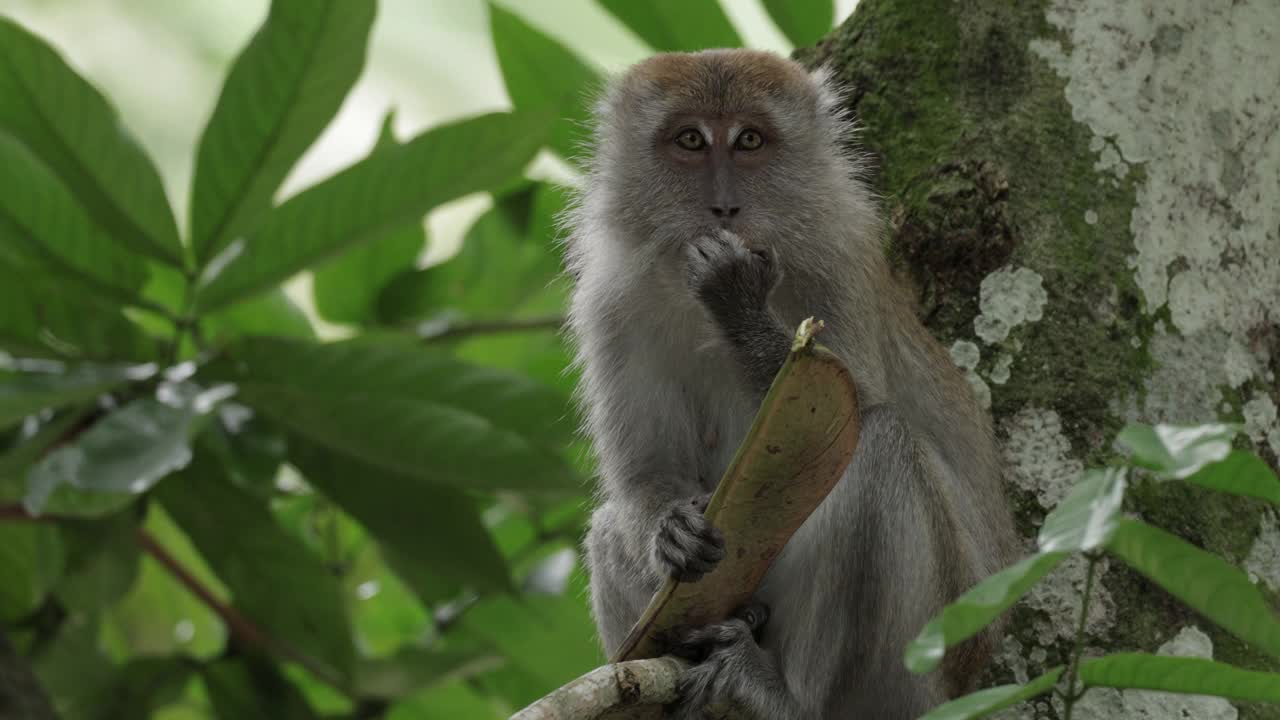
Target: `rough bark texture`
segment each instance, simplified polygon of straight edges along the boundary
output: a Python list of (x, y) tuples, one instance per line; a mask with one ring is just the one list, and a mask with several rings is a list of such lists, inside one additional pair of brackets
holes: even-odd
[[(1009, 464), (1010, 494), (1028, 539), (1083, 468), (1116, 458), (1111, 440), (1126, 421), (1202, 422), (1217, 419), (1243, 421), (1256, 449), (1274, 466), (1280, 447), (1276, 379), (1280, 366), (1280, 7), (1272, 0), (1204, 3), (1199, 0), (861, 0), (850, 21), (798, 58), (812, 66), (827, 65), (853, 89), (848, 101), (863, 127), (860, 143), (884, 202), (894, 263), (918, 290), (923, 318), (991, 404)], [(1274, 511), (1259, 503), (1176, 484), (1136, 483), (1127, 509), (1247, 568), (1280, 609), (1280, 540)], [(1244, 643), (1217, 629), (1138, 576), (1111, 562), (1090, 616), (1090, 648), (1190, 652), (1253, 668), (1279, 669)], [(1024, 678), (1064, 660), (1084, 569), (1069, 564), (1018, 608), (994, 679)], [(1237, 711), (1222, 701), (1159, 700), (1149, 694), (1100, 691), (1075, 710), (1077, 718), (1233, 718)], [(1053, 703), (1043, 701), (1014, 710), (1010, 717), (1057, 717)], [(1240, 718), (1280, 718), (1280, 708), (1241, 705)]]

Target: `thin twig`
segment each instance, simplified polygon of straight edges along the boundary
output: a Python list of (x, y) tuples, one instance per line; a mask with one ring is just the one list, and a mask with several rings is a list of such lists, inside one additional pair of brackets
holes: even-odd
[(1098, 556), (1087, 555), (1088, 565), (1084, 592), (1074, 645), (1069, 665), (1067, 684), (1065, 715), (1064, 720), (1071, 720), (1074, 705), (1082, 695), (1084, 691), (1077, 691), (1076, 684), (1079, 665), (1084, 643), (1085, 632)]
[(232, 635), (239, 641), (269, 654), (282, 655), (304, 667), (319, 679), (342, 693), (351, 696), (351, 689), (326, 665), (282, 641), (271, 637), (249, 619), (219, 598), (175, 558), (153, 536), (140, 528), (136, 534), (141, 547), (172, 575), (175, 579), (219, 617)]
[(418, 326), (417, 333), (424, 342), (437, 342), (479, 335), (557, 330), (564, 326), (565, 318), (559, 315), (486, 321), (481, 321), (447, 324), (437, 330), (430, 321)]

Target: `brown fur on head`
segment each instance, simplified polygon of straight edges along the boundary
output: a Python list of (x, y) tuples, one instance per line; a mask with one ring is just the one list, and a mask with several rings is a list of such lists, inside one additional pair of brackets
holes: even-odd
[[(751, 246), (772, 245), (791, 257), (800, 257), (820, 224), (853, 205), (844, 199), (857, 190), (849, 180), (857, 166), (844, 150), (850, 126), (843, 116), (837, 92), (829, 86), (825, 72), (810, 73), (797, 63), (767, 52), (748, 50), (710, 50), (701, 52), (660, 54), (638, 64), (612, 83), (596, 107), (597, 131), (584, 203), (591, 206), (590, 217), (611, 219), (612, 233), (627, 242), (673, 247), (726, 226)], [(746, 149), (741, 139), (756, 140), (744, 131), (758, 132), (764, 141), (758, 149)], [(694, 150), (696, 136), (685, 134), (686, 145), (680, 145), (681, 133), (694, 132), (707, 144)]]

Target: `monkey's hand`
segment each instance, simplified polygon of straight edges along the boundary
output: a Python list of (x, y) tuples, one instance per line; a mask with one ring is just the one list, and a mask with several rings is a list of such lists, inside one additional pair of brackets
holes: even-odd
[(653, 546), (653, 559), (661, 575), (673, 577), (684, 582), (694, 582), (712, 570), (724, 556), (724, 543), (720, 532), (709, 523), (703, 513), (711, 495), (701, 495), (674, 501), (666, 507), (660, 519)]
[(686, 247), (688, 280), (690, 288), (718, 321), (728, 323), (745, 311), (755, 312), (766, 309), (767, 298), (782, 278), (774, 249), (749, 249), (736, 234), (722, 229), (717, 234), (697, 238)]

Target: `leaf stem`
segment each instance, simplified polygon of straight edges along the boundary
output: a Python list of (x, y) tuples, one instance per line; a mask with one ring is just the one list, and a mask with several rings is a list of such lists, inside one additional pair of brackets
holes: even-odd
[(1069, 664), (1067, 683), (1067, 690), (1064, 696), (1065, 708), (1064, 720), (1071, 720), (1074, 706), (1083, 694), (1085, 690), (1076, 688), (1079, 664), (1084, 644), (1085, 632), (1095, 576), (1095, 572), (1099, 557), (1095, 554), (1086, 554), (1088, 562), (1086, 581), (1075, 639)]

